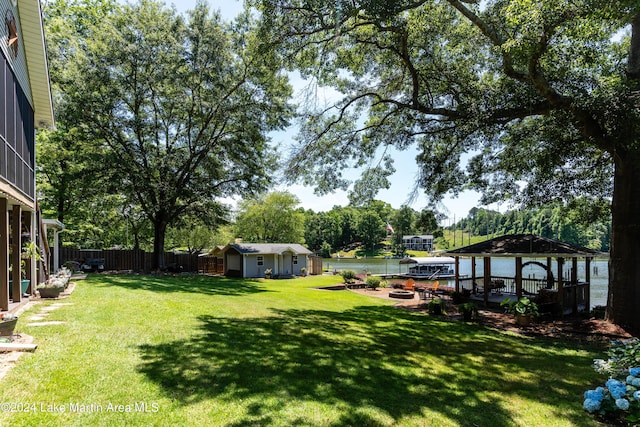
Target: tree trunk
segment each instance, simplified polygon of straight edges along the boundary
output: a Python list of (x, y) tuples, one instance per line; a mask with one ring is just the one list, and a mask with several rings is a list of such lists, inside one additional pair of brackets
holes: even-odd
[(607, 309), (607, 319), (636, 335), (640, 333), (640, 199), (640, 152), (633, 152), (615, 153), (615, 166), (614, 187), (612, 205), (612, 227), (609, 269), (609, 283)]
[(166, 221), (159, 221), (154, 223), (154, 234), (153, 255), (152, 270), (156, 271), (165, 269), (164, 247), (167, 225)]

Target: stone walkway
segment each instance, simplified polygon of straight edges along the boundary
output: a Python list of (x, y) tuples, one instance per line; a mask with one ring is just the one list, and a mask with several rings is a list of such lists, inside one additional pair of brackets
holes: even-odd
[[(55, 303), (41, 307), (40, 311), (28, 318), (29, 322), (25, 326), (33, 327), (63, 324), (66, 322), (58, 321), (48, 321), (47, 319), (50, 313), (62, 307), (74, 304), (65, 302), (55, 302)], [(5, 353), (0, 352), (0, 380), (4, 377), (15, 364), (24, 352), (20, 351), (10, 351)], [(28, 303), (20, 305), (16, 310), (11, 313), (19, 317), (26, 311), (45, 300), (38, 297), (31, 297)], [(33, 336), (18, 332), (11, 337), (13, 343), (22, 344), (33, 344)], [(74, 291), (76, 284), (74, 281), (70, 281), (68, 287), (56, 300), (58, 301), (66, 298)]]

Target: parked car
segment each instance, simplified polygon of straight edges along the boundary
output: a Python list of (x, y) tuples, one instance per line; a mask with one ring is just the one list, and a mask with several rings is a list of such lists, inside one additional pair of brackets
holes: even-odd
[(104, 271), (105, 258), (89, 258), (85, 259), (81, 266), (81, 270), (84, 272), (100, 272)]

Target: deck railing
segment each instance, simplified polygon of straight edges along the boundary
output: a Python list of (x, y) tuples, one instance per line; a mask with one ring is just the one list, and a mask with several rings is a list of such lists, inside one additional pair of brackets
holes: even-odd
[[(470, 278), (459, 278), (461, 290), (467, 290), (473, 293), (482, 293), (486, 289), (492, 294), (516, 295), (516, 285), (514, 277), (495, 276), (491, 276), (489, 286), (485, 286), (485, 281), (483, 277), (474, 279)], [(576, 312), (588, 308), (590, 303), (590, 287), (589, 283), (581, 282), (575, 284), (565, 281), (562, 288), (563, 292), (562, 305), (563, 312)], [(544, 289), (547, 295), (558, 292), (554, 288), (558, 285), (553, 283), (553, 288), (549, 288), (547, 279), (542, 279), (522, 278), (522, 292), (523, 296), (535, 297), (539, 295), (540, 291)]]
[[(485, 287), (484, 278), (480, 277), (475, 279), (475, 291), (483, 291), (486, 287), (490, 292), (492, 291), (510, 294), (516, 294), (516, 283), (514, 277), (498, 276), (491, 276), (489, 285)], [(523, 295), (536, 295), (540, 289), (543, 289), (547, 287), (548, 283), (546, 279), (541, 279), (523, 278), (522, 283)], [(474, 280), (471, 278), (460, 278), (460, 282), (461, 288), (474, 291)]]

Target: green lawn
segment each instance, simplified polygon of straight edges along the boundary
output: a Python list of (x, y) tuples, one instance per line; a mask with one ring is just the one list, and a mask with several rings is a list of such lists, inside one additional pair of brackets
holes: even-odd
[[(337, 282), (340, 278), (326, 276), (287, 280), (239, 280), (199, 277), (92, 276), (78, 284), (71, 297), (57, 302), (69, 303), (51, 312), (46, 319), (67, 322), (61, 325), (30, 327), (28, 318), (54, 302), (43, 303), (21, 316), (17, 329), (33, 336), (39, 347), (34, 354), (26, 354), (0, 383), (0, 398), (4, 404), (0, 425), (23, 426), (492, 426), (596, 426), (581, 408), (583, 392), (601, 381), (590, 366), (594, 357), (602, 357), (601, 350), (496, 332), (475, 325), (440, 320), (394, 308), (392, 302), (347, 291), (319, 291), (311, 287)], [(25, 412), (6, 413), (7, 403)]]

